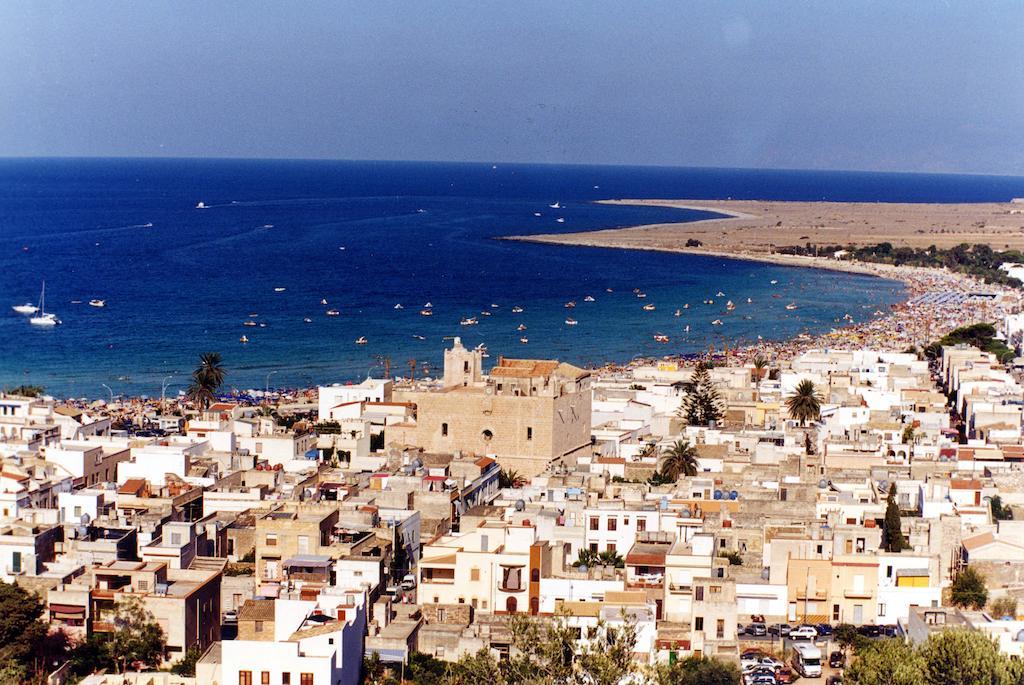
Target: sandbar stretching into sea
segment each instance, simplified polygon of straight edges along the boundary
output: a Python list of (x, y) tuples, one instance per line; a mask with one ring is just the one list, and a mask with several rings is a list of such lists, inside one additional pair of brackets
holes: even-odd
[[(871, 245), (887, 241), (897, 246), (946, 248), (962, 243), (990, 245), (994, 249), (1024, 249), (1024, 202), (947, 204), (919, 203), (811, 202), (728, 200), (653, 200), (604, 200), (606, 204), (650, 205), (715, 212), (723, 217), (680, 223), (660, 224), (574, 233), (510, 236), (510, 239), (546, 243), (717, 254), (804, 265), (813, 260), (779, 259), (780, 255), (768, 256), (777, 248), (789, 245)], [(688, 240), (700, 241), (700, 247), (685, 247)]]

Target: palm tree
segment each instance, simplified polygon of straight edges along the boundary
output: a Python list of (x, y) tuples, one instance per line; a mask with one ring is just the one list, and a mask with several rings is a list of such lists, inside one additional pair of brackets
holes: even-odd
[(504, 468), (499, 471), (498, 481), (499, 480), (499, 488), (516, 488), (520, 487), (526, 483), (526, 479), (513, 469), (504, 469)]
[(687, 441), (677, 440), (669, 449), (664, 452), (660, 469), (663, 476), (674, 481), (683, 476), (695, 476), (698, 472), (698, 456), (696, 448)]
[(821, 399), (813, 382), (807, 378), (798, 383), (793, 394), (786, 399), (786, 404), (790, 418), (799, 421), (801, 426), (805, 426), (808, 421), (814, 421), (820, 419), (820, 411)]
[(762, 356), (758, 355), (753, 361), (753, 366), (751, 374), (754, 381), (758, 399), (760, 399), (760, 384), (768, 373), (768, 361)]
[(214, 400), (216, 392), (223, 383), (225, 376), (225, 369), (221, 366), (222, 359), (220, 354), (215, 352), (201, 354), (199, 364), (192, 374), (192, 382), (188, 389), (188, 397), (203, 409), (207, 408)]

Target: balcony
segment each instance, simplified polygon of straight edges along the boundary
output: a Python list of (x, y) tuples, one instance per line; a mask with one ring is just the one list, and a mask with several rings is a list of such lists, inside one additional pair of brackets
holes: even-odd
[(692, 585), (684, 585), (672, 583), (668, 583), (668, 589), (670, 594), (687, 595), (692, 594)]

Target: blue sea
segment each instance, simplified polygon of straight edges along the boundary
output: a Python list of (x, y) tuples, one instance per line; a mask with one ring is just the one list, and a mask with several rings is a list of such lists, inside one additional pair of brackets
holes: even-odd
[[(307, 161), (0, 159), (0, 387), (33, 382), (60, 396), (158, 395), (166, 378), (170, 395), (184, 389), (200, 352), (221, 352), (230, 388), (297, 387), (383, 375), (388, 361), (392, 375), (436, 371), (452, 335), (469, 345), (486, 344), (493, 359), (499, 355), (556, 358), (582, 365), (682, 353), (830, 329), (845, 312), (860, 320), (902, 298), (900, 284), (875, 278), (699, 256), (544, 245), (495, 240), (504, 235), (578, 231), (705, 218), (702, 212), (594, 204), (604, 198), (708, 198), (926, 202), (1001, 201), (1024, 195), (1024, 178), (667, 168)], [(53, 330), (33, 327), (9, 305), (37, 301), (45, 279), (47, 308), (64, 322)], [(769, 281), (777, 279), (781, 298), (770, 298)], [(727, 298), (738, 304), (729, 316), (720, 315)], [(669, 345), (653, 341), (655, 332), (671, 336)], [(106, 300), (105, 309), (87, 306), (92, 298)], [(476, 316), (479, 325), (460, 326), (460, 319)], [(686, 302), (692, 306), (678, 319), (672, 313)], [(790, 300), (800, 304), (794, 312), (783, 309)], [(242, 327), (251, 318), (266, 327)], [(429, 301), (433, 316), (419, 313)]]

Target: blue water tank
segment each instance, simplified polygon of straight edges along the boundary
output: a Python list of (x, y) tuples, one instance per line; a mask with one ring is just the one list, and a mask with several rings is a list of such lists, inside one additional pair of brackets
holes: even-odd
[(730, 500), (734, 500), (738, 499), (739, 493), (735, 490), (731, 490), (729, 494), (729, 498)]
[(715, 490), (713, 496), (714, 500), (719, 500), (723, 499), (723, 492), (720, 490)]

